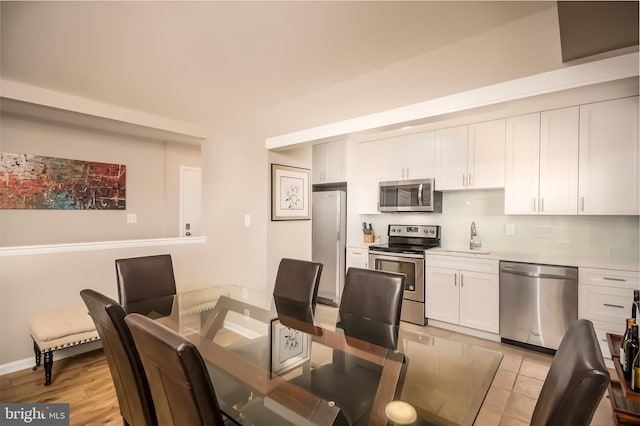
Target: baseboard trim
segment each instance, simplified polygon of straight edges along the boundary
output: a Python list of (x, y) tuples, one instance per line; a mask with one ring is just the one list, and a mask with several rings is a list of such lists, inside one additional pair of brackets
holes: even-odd
[[(53, 352), (54, 357), (53, 372), (55, 377), (55, 365), (56, 361), (71, 357), (99, 349), (102, 347), (101, 341), (95, 341), (55, 351)], [(33, 355), (29, 357), (4, 364), (0, 364), (0, 376), (27, 369), (32, 369), (35, 364), (35, 358)], [(44, 378), (43, 367), (42, 363), (37, 372), (33, 374), (42, 374)]]

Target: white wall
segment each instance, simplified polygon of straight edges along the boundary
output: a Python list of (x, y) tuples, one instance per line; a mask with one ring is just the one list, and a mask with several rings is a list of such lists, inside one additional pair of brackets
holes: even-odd
[[(200, 167), (200, 146), (142, 139), (14, 116), (3, 115), (0, 131), (1, 151), (127, 165), (126, 188), (126, 210), (0, 210), (0, 246), (29, 245), (169, 237), (178, 237), (179, 189), (179, 165)], [(138, 224), (128, 225), (125, 219), (128, 212), (137, 214)]]

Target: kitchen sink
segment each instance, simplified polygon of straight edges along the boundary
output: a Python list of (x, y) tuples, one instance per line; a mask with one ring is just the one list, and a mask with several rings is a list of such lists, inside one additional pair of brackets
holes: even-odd
[(443, 249), (444, 252), (451, 253), (469, 254), (480, 255), (489, 255), (492, 253), (491, 252), (476, 250), (470, 250), (472, 249), (466, 250), (465, 250)]

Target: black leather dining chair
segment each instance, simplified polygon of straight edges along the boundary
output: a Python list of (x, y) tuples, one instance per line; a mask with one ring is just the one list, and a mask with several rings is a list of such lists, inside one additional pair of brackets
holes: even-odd
[(176, 294), (176, 286), (171, 255), (167, 254), (159, 255), (129, 258), (119, 259), (115, 261), (119, 299), (122, 306), (127, 313), (131, 304), (149, 299), (153, 299)]
[[(347, 345), (350, 337), (360, 342), (366, 342), (392, 349), (397, 345), (397, 340), (403, 291), (406, 275), (366, 269), (348, 268), (339, 310), (341, 320), (338, 326), (344, 329)], [(358, 424), (366, 419), (366, 415), (372, 407), (382, 371), (382, 367), (337, 349), (333, 350), (332, 363), (321, 366), (292, 381), (327, 400), (334, 401), (341, 410), (349, 424)]]
[(283, 258), (280, 262), (274, 286), (273, 295), (279, 297), (310, 304), (315, 307), (317, 299), (318, 287), (323, 265), (320, 263), (288, 258)]
[(100, 337), (105, 355), (113, 381), (121, 414), (126, 424), (132, 426), (157, 425), (155, 410), (150, 390), (141, 360), (128, 327), (125, 322), (125, 313), (122, 307), (115, 301), (94, 290), (86, 289), (79, 292), (96, 326), (97, 331)]
[(158, 421), (162, 425), (224, 425), (224, 420), (217, 399), (216, 394), (204, 361), (198, 349), (184, 337), (143, 315), (135, 313), (128, 315), (125, 319), (138, 349), (155, 404)]
[(534, 426), (550, 426), (555, 425), (588, 426), (609, 383), (610, 376), (603, 359), (602, 353), (592, 323), (587, 320), (582, 319), (573, 323), (566, 332), (555, 355), (534, 409), (530, 424)]

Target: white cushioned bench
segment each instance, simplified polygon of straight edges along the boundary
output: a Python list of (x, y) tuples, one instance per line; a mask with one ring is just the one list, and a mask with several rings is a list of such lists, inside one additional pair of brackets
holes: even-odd
[(35, 315), (29, 322), (30, 333), (34, 343), (35, 364), (34, 371), (40, 366), (41, 356), (44, 353), (45, 386), (50, 385), (54, 351), (79, 345), (100, 339), (93, 321), (88, 313), (87, 308), (83, 306)]

